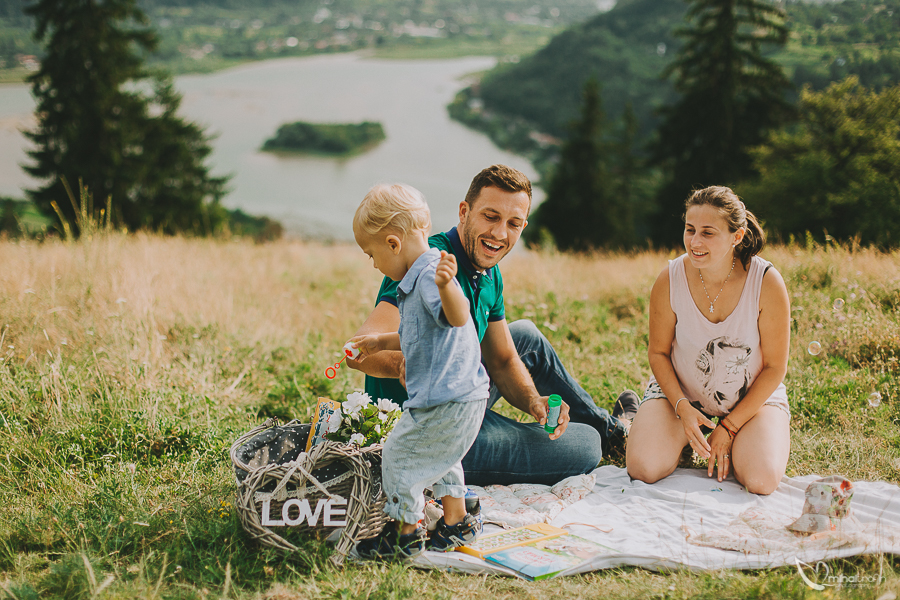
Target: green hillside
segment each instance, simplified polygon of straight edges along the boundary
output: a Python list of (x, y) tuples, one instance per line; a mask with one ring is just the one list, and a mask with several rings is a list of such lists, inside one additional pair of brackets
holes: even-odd
[[(670, 84), (658, 77), (680, 45), (673, 32), (681, 25), (686, 5), (682, 0), (620, 0), (614, 9), (558, 34), (545, 48), (517, 63), (505, 63), (487, 74), (478, 85), (464, 91), (450, 110), (454, 117), (491, 133), (500, 145), (527, 152), (526, 135), (510, 136), (506, 133), (527, 124), (530, 128), (556, 136), (565, 136), (567, 124), (577, 116), (583, 85), (593, 75), (601, 85), (605, 111), (609, 118), (618, 119), (627, 101), (632, 104), (639, 123), (639, 137), (647, 138), (655, 126), (654, 108), (667, 103), (673, 92)], [(785, 67), (798, 89), (807, 82), (817, 89), (856, 73), (864, 85), (878, 89), (900, 79), (900, 0), (873, 3), (862, 0), (847, 0), (839, 3), (788, 2), (785, 6), (791, 36), (787, 47), (772, 56)]]
[(584, 84), (589, 77), (595, 76), (602, 86), (604, 106), (608, 115), (619, 116), (628, 100), (632, 103), (645, 134), (651, 126), (650, 114), (653, 106), (668, 98), (672, 87), (658, 77), (678, 43), (672, 34), (673, 26), (681, 22), (686, 7), (681, 0), (621, 0), (615, 8), (582, 24), (574, 26), (557, 36), (542, 50), (516, 64), (505, 65), (489, 73), (482, 81), (480, 93), (486, 109), (525, 118), (552, 135), (565, 135), (566, 126), (577, 114)]

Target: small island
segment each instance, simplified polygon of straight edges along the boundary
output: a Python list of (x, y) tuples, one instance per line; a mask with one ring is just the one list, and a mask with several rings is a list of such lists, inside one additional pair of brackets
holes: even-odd
[(382, 124), (368, 121), (354, 124), (318, 124), (299, 121), (280, 126), (274, 137), (266, 140), (262, 148), (265, 151), (294, 152), (340, 156), (355, 154), (370, 149), (386, 138)]

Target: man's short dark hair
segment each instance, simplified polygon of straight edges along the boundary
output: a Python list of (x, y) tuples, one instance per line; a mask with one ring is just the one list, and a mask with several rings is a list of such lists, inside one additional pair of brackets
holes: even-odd
[(484, 169), (474, 177), (466, 195), (465, 200), (471, 207), (483, 189), (489, 187), (495, 187), (511, 193), (526, 192), (529, 199), (529, 213), (532, 199), (532, 188), (531, 183), (526, 175), (517, 169), (501, 164), (496, 164)]

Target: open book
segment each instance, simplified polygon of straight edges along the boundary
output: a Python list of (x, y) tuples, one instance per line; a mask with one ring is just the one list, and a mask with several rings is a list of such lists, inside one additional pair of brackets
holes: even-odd
[(550, 578), (561, 572), (576, 566), (600, 554), (618, 553), (614, 549), (569, 533), (563, 529), (541, 523), (499, 532), (481, 537), (470, 545), (457, 548), (456, 550), (499, 564), (515, 571), (528, 580), (538, 580)]
[(600, 554), (618, 553), (613, 549), (572, 534), (531, 542), (525, 545), (512, 547), (489, 554), (485, 559), (516, 571), (525, 578), (532, 581), (551, 578)]

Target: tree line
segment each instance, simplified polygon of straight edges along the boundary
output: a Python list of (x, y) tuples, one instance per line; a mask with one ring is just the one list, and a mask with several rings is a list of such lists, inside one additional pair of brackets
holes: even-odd
[(266, 140), (261, 149), (269, 151), (306, 152), (330, 155), (346, 155), (368, 148), (384, 140), (386, 136), (381, 123), (365, 121), (360, 123), (341, 124), (337, 123), (311, 123), (299, 121), (282, 125), (278, 129), (275, 136)]
[(784, 46), (788, 35), (783, 8), (765, 0), (688, 0), (683, 26), (675, 31), (682, 45), (660, 77), (671, 82), (675, 97), (657, 111), (658, 126), (644, 147), (634, 147), (634, 114), (628, 106), (617, 123), (605, 120), (598, 82), (591, 78), (582, 89), (580, 116), (573, 122), (547, 185), (547, 198), (533, 217), (532, 242), (551, 236), (559, 249), (575, 250), (679, 245), (683, 203), (691, 190), (712, 185), (731, 185), (763, 220), (767, 230), (784, 240), (809, 235), (823, 241), (827, 237), (892, 248), (900, 246), (900, 89), (896, 78), (867, 88), (855, 74), (819, 90), (809, 83), (798, 92), (771, 53)]

